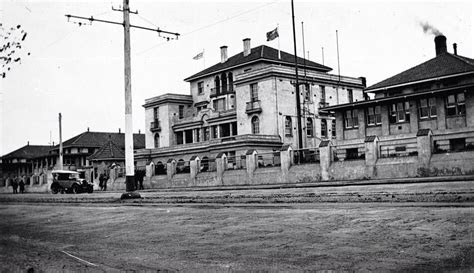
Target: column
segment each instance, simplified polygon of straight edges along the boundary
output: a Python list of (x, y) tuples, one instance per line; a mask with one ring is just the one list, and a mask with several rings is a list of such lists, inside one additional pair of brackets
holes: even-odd
[(445, 130), (446, 128), (446, 121), (445, 102), (445, 97), (438, 97), (436, 98), (437, 116), (438, 130)]
[(414, 100), (413, 100), (409, 102), (410, 106), (410, 132), (415, 133), (413, 132), (417, 132), (419, 127), (418, 120), (419, 116), (418, 113), (417, 102)]
[(332, 149), (332, 145), (331, 141), (327, 140), (323, 141), (322, 140), (319, 146), (321, 174), (321, 178), (323, 181), (327, 181), (330, 179), (329, 170), (330, 165), (333, 160)]
[(336, 117), (336, 139), (339, 140), (343, 140), (344, 138), (344, 127), (343, 112), (339, 111), (337, 111), (335, 115)]
[[(366, 122), (365, 113), (365, 109), (363, 109), (359, 108), (358, 111), (358, 132), (359, 138), (364, 138), (366, 135)], [(330, 125), (331, 124), (327, 125), (330, 126)]]
[(389, 113), (389, 105), (381, 105), (381, 116), (382, 126), (381, 124), (382, 131), (382, 135), (385, 136), (389, 135), (390, 134)]
[(432, 154), (432, 133), (431, 129), (420, 129), (417, 134), (418, 159), (418, 168), (429, 168), (431, 156)]
[(251, 149), (246, 152), (246, 164), (247, 176), (249, 177), (249, 181), (252, 181), (254, 173), (257, 167), (257, 151), (253, 149)]
[(378, 142), (379, 140), (377, 136), (373, 135), (371, 136), (367, 136), (364, 141), (365, 145), (365, 159), (366, 171), (365, 169), (366, 176), (372, 178), (376, 176), (376, 164), (378, 159), (378, 155), (379, 147)]
[(281, 170), (283, 177), (283, 181), (287, 182), (289, 181), (289, 177), (288, 176), (289, 170), (292, 164), (292, 149), (291, 145), (287, 144), (283, 145), (280, 151), (281, 169)]

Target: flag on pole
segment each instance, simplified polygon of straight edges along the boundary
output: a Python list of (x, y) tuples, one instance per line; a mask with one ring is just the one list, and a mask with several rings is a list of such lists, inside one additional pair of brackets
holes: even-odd
[(202, 58), (203, 58), (204, 52), (204, 51), (197, 54), (197, 55), (193, 57), (194, 60), (198, 60)]
[(266, 33), (267, 41), (271, 41), (278, 37), (279, 37), (278, 31), (278, 27), (273, 30)]

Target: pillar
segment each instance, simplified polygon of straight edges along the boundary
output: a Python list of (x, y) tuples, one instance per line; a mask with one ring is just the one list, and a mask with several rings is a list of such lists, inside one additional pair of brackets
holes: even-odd
[(252, 180), (254, 173), (257, 167), (257, 151), (253, 149), (251, 149), (246, 152), (246, 164), (247, 176), (248, 176), (250, 181)]
[(445, 97), (437, 97), (436, 100), (437, 116), (438, 130), (445, 130), (446, 128), (446, 121), (445, 102)]
[(388, 136), (390, 133), (389, 113), (389, 105), (381, 105), (381, 119), (382, 125), (381, 123), (382, 135), (384, 136)]
[(376, 164), (378, 159), (379, 151), (379, 140), (377, 136), (373, 135), (371, 136), (367, 136), (364, 141), (365, 147), (365, 163), (366, 167), (365, 172), (366, 176), (372, 178), (376, 176)]
[[(338, 110), (335, 114), (336, 118), (336, 139), (339, 140), (343, 140), (344, 138), (344, 127), (343, 112), (339, 111)], [(320, 133), (320, 130), (319, 131)]]
[(292, 149), (291, 145), (287, 144), (283, 145), (280, 151), (281, 169), (282, 174), (283, 178), (283, 181), (287, 182), (289, 181), (289, 177), (288, 176), (289, 170), (292, 164)]
[(223, 176), (225, 171), (227, 167), (227, 158), (226, 154), (221, 152), (221, 153), (218, 154), (216, 158), (216, 169), (217, 175), (216, 180), (217, 178), (217, 183), (221, 185), (223, 184)]
[(176, 160), (173, 159), (169, 159), (167, 162), (167, 177), (169, 181), (170, 181), (175, 174), (176, 172)]
[(431, 129), (420, 129), (417, 134), (418, 159), (418, 168), (429, 168), (431, 156), (432, 154), (432, 133)]
[(412, 132), (413, 133), (418, 131), (419, 126), (418, 119), (419, 117), (417, 105), (416, 101), (412, 100), (413, 101), (409, 101), (410, 109), (410, 132)]
[(197, 176), (198, 172), (199, 174), (200, 166), (200, 158), (197, 156), (192, 156), (190, 160), (190, 173), (191, 179), (193, 182), (193, 184), (195, 184)]
[(330, 179), (329, 170), (330, 165), (333, 160), (332, 149), (332, 144), (330, 140), (321, 141), (321, 142), (319, 146), (320, 156), (321, 177), (322, 181), (327, 181)]

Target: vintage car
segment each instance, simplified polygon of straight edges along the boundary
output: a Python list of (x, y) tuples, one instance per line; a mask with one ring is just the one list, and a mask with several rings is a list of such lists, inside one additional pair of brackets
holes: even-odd
[(57, 170), (52, 172), (53, 179), (53, 183), (51, 185), (51, 190), (53, 194), (62, 193), (84, 193), (82, 192), (93, 193), (93, 184), (87, 182), (86, 179), (80, 178), (79, 173), (74, 171)]

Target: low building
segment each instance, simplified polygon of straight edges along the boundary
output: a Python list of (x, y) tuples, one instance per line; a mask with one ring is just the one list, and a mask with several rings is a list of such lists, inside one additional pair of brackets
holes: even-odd
[(322, 139), (330, 139), (335, 136), (335, 122), (333, 117), (319, 111), (319, 107), (365, 100), (362, 91), (365, 86), (365, 79), (330, 74), (331, 68), (303, 58), (298, 58), (298, 63), (300, 86), (301, 116), (303, 147), (298, 146), (298, 116), (296, 104), (294, 55), (263, 45), (251, 48), (249, 39), (243, 39), (243, 51), (228, 58), (226, 46), (221, 47), (221, 62), (203, 70), (185, 79), (190, 85), (190, 95), (166, 94), (147, 99), (145, 103), (146, 149), (137, 151), (136, 158), (139, 165), (152, 164), (156, 167), (156, 173), (164, 173), (163, 168), (168, 160), (173, 159), (177, 161), (183, 171), (189, 170), (189, 160), (197, 156), (203, 161), (203, 169), (212, 169), (212, 160), (222, 153), (226, 154), (230, 168), (239, 168), (240, 160), (245, 157), (246, 152), (252, 149), (262, 153), (276, 153), (285, 143), (297, 148), (317, 147)]

